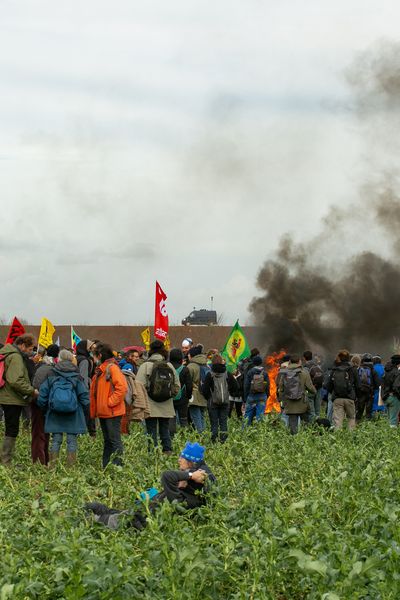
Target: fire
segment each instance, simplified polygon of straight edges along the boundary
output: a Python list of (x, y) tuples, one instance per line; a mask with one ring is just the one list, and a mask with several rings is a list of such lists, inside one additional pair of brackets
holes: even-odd
[(280, 367), (280, 361), (286, 353), (285, 349), (280, 351), (281, 352), (276, 352), (266, 357), (265, 362), (266, 370), (268, 373), (270, 381), (270, 394), (266, 404), (265, 412), (268, 413), (274, 412), (281, 413), (281, 408), (279, 402), (277, 398), (277, 391), (276, 380)]

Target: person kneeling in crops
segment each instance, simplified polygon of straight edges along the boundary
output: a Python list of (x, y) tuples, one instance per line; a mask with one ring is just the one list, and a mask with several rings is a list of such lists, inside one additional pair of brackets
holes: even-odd
[[(178, 458), (179, 470), (165, 470), (161, 476), (162, 491), (158, 492), (152, 488), (140, 495), (143, 500), (150, 499), (150, 508), (152, 512), (165, 500), (178, 503), (189, 509), (197, 508), (205, 504), (211, 485), (217, 480), (204, 460), (205, 448), (197, 443), (188, 442)], [(99, 522), (112, 529), (117, 529), (120, 524), (121, 516), (125, 515), (124, 519), (128, 525), (140, 529), (145, 526), (146, 519), (142, 511), (129, 509), (125, 510), (112, 509), (100, 503), (92, 502), (85, 505), (85, 510), (94, 514), (95, 521)]]

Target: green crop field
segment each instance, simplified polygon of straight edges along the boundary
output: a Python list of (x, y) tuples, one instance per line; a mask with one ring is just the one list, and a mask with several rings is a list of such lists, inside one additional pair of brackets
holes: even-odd
[[(82, 510), (83, 503), (94, 499), (119, 508), (132, 506), (139, 491), (158, 483), (161, 470), (176, 466), (176, 457), (164, 457), (156, 452), (148, 453), (142, 429), (138, 425), (125, 443), (125, 467), (111, 467), (103, 473), (100, 467), (101, 439), (93, 440), (86, 436), (80, 439), (79, 465), (69, 472), (61, 464), (52, 472), (29, 462), (29, 435), (21, 434), (17, 452), (18, 465), (12, 469), (0, 468), (0, 599), (153, 599), (261, 599), (294, 600), (306, 598), (326, 600), (347, 599), (398, 599), (400, 595), (400, 434), (382, 420), (362, 426), (352, 434), (346, 431), (319, 435), (309, 429), (292, 438), (285, 429), (267, 422), (243, 432), (238, 424), (232, 422), (229, 440), (224, 446), (208, 446), (206, 458), (218, 477), (215, 495), (207, 506), (192, 515), (166, 503), (148, 521), (147, 529), (140, 532), (130, 529), (111, 531), (86, 519)], [(176, 455), (187, 437), (181, 431), (175, 439)]]

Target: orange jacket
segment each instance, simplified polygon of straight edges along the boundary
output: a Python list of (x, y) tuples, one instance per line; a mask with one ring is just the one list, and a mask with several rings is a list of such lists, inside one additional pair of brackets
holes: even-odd
[(126, 380), (119, 367), (113, 358), (101, 364), (96, 371), (96, 373), (92, 379), (92, 383), (90, 393), (90, 414), (91, 418), (99, 417), (100, 418), (107, 418), (124, 415), (126, 411), (125, 404), (125, 398), (127, 390), (127, 385)]

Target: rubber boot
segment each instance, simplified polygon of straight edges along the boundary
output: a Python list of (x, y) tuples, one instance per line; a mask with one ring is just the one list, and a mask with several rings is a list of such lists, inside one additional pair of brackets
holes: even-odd
[(67, 467), (73, 467), (76, 463), (76, 452), (67, 452)]
[(50, 451), (49, 454), (49, 468), (53, 468), (55, 467), (59, 457), (59, 452), (57, 451)]
[(8, 437), (6, 436), (3, 441), (1, 452), (0, 460), (1, 464), (7, 466), (11, 466), (12, 459), (15, 449), (16, 442), (16, 438), (12, 437)]

